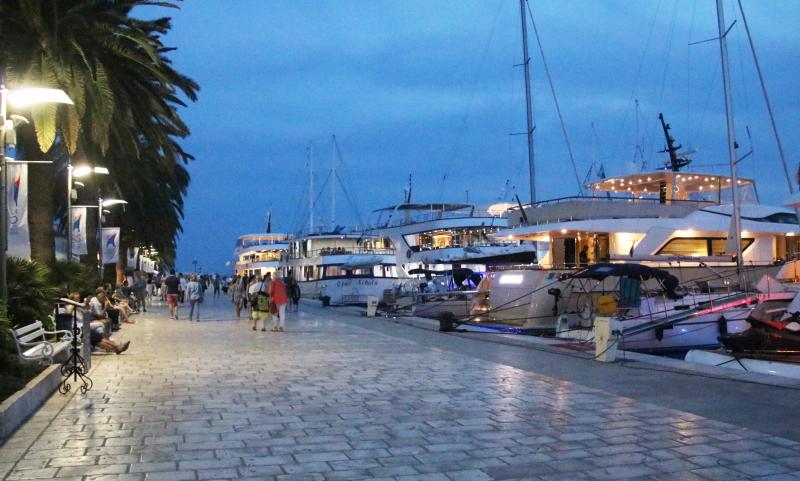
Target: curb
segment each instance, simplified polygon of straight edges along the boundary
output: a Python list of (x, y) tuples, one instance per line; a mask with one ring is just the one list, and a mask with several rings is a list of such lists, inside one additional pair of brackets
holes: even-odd
[(60, 373), (61, 363), (56, 363), (49, 366), (21, 389), (0, 404), (0, 446), (4, 443), (16, 429), (26, 422), (53, 393), (57, 388), (62, 379)]

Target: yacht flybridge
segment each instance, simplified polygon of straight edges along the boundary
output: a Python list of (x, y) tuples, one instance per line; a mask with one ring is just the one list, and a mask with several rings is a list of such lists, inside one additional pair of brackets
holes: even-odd
[[(733, 213), (731, 177), (688, 172), (653, 171), (605, 179), (586, 185), (592, 195), (585, 197), (570, 197), (541, 202), (510, 210), (509, 221), (514, 227), (496, 233), (497, 239), (538, 241), (540, 254), (538, 265), (546, 269), (564, 269), (600, 262), (634, 261), (657, 267), (735, 266), (735, 249), (729, 241)], [(736, 188), (740, 200), (742, 261), (743, 266), (769, 266), (800, 253), (797, 216), (789, 207), (759, 205), (754, 180), (739, 177)]]

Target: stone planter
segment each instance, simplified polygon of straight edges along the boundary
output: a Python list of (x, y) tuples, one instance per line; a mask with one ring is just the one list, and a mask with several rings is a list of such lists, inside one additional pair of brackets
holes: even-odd
[(61, 365), (57, 363), (49, 366), (37, 376), (29, 382), (19, 391), (8, 398), (0, 404), (0, 445), (41, 406), (52, 394), (57, 388), (61, 380), (60, 369)]

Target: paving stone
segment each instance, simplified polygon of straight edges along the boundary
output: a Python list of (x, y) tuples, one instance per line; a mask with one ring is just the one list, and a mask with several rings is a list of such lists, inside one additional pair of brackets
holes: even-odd
[(357, 480), (478, 481), (501, 480), (572, 481), (625, 479), (685, 481), (754, 479), (776, 481), (799, 478), (800, 443), (694, 415), (480, 359), (426, 347), (404, 338), (364, 329), (321, 310), (325, 319), (303, 312), (291, 315), (285, 335), (251, 332), (247, 320), (230, 321), (230, 308), (224, 300), (203, 310), (221, 321), (192, 323), (165, 320), (158, 307), (121, 332), (132, 339), (131, 350), (121, 356), (98, 356), (92, 375), (96, 387), (85, 396), (54, 397), (0, 449), (0, 479), (62, 479), (66, 481), (223, 480), (314, 481)]

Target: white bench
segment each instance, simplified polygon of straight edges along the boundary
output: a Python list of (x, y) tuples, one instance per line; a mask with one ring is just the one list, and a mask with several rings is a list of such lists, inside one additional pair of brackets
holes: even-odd
[[(55, 356), (69, 348), (72, 342), (72, 333), (66, 330), (50, 332), (45, 330), (41, 321), (37, 321), (26, 326), (16, 329), (11, 330), (12, 337), (15, 341), (20, 357), (24, 360), (48, 360), (51, 364)], [(47, 334), (55, 336), (55, 340), (47, 340)], [(58, 334), (63, 334), (60, 338)]]

